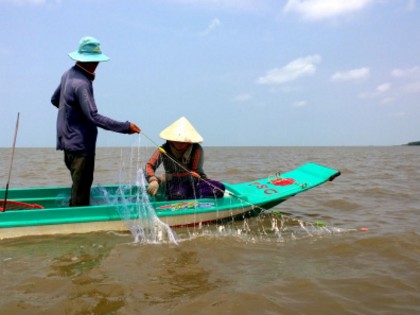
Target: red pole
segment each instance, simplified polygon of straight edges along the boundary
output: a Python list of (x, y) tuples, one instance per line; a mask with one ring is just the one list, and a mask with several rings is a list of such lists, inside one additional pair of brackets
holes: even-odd
[(5, 195), (3, 204), (3, 208), (0, 208), (0, 211), (4, 212), (6, 209), (8, 193), (9, 186), (11, 175), (12, 168), (14, 155), (15, 148), (17, 135), (19, 123), (19, 117), (20, 113), (18, 112), (15, 130), (13, 142), (11, 155), (9, 168), (7, 184), (6, 185)]

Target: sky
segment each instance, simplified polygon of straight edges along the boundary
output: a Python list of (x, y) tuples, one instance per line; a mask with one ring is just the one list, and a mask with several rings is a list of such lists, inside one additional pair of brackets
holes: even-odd
[(12, 148), (18, 112), (20, 116), (16, 147), (55, 147), (55, 129), (57, 110), (50, 102), (51, 96), (58, 85), (61, 75), (75, 63), (66, 55), (77, 49), (81, 36), (92, 36), (100, 40), (102, 51), (112, 59), (99, 65), (94, 83), (94, 92), (99, 113), (117, 120), (135, 122), (142, 130), (143, 136), (128, 136), (100, 129), (97, 146), (131, 146), (139, 141), (146, 146), (162, 143), (159, 132), (184, 115), (202, 135), (205, 146), (378, 146), (398, 145), (420, 140), (420, 3), (416, 0), (133, 0), (0, 0), (0, 118), (0, 147)]

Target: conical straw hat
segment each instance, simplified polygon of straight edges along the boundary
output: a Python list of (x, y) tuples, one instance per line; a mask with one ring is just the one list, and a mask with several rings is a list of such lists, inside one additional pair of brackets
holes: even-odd
[(203, 141), (203, 139), (199, 133), (195, 129), (192, 125), (185, 117), (181, 117), (181, 118), (177, 120), (165, 129), (160, 133), (160, 137), (165, 140), (181, 142), (194, 143), (198, 143)]

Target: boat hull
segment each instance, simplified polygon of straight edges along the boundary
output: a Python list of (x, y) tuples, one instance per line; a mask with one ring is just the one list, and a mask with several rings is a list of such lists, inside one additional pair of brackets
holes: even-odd
[[(0, 239), (28, 236), (95, 232), (102, 231), (128, 231), (135, 221), (150, 220), (154, 215), (169, 226), (174, 227), (196, 225), (259, 214), (263, 210), (272, 208), (291, 197), (329, 181), (340, 175), (339, 171), (314, 163), (309, 163), (287, 173), (238, 184), (224, 183), (226, 187), (226, 192), (223, 198), (211, 199), (213, 198), (171, 201), (145, 197), (144, 189), (132, 186), (109, 185), (92, 189), (91, 206), (81, 207), (69, 207), (68, 202), (70, 194), (70, 187), (35, 187), (10, 189), (8, 195), (10, 200), (31, 205), (37, 204), (44, 209), (16, 209), (0, 212)], [(5, 194), (4, 190), (0, 190), (0, 199)]]

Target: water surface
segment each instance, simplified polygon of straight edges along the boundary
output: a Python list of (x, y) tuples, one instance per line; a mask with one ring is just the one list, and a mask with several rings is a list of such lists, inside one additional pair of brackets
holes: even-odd
[[(393, 147), (214, 147), (206, 148), (205, 170), (210, 178), (231, 182), (248, 181), (287, 171), (309, 161), (316, 162), (341, 170), (342, 175), (331, 182), (294, 197), (273, 209), (274, 213), (268, 213), (256, 218), (219, 225), (174, 229), (179, 245), (164, 242), (159, 244), (134, 243), (130, 233), (95, 233), (79, 235), (32, 237), (0, 241), (0, 314), (336, 314), (420, 314), (420, 235), (419, 231), (420, 195), (420, 147), (397, 146)], [(70, 185), (70, 178), (64, 166), (62, 153), (51, 149), (32, 149), (16, 148), (10, 187), (49, 185)], [(153, 148), (102, 148), (97, 151), (95, 185), (134, 180), (137, 167), (142, 166), (152, 152)], [(0, 149), (0, 181), (6, 185), (9, 167), (10, 149)], [(278, 212), (290, 214), (281, 217)]]

